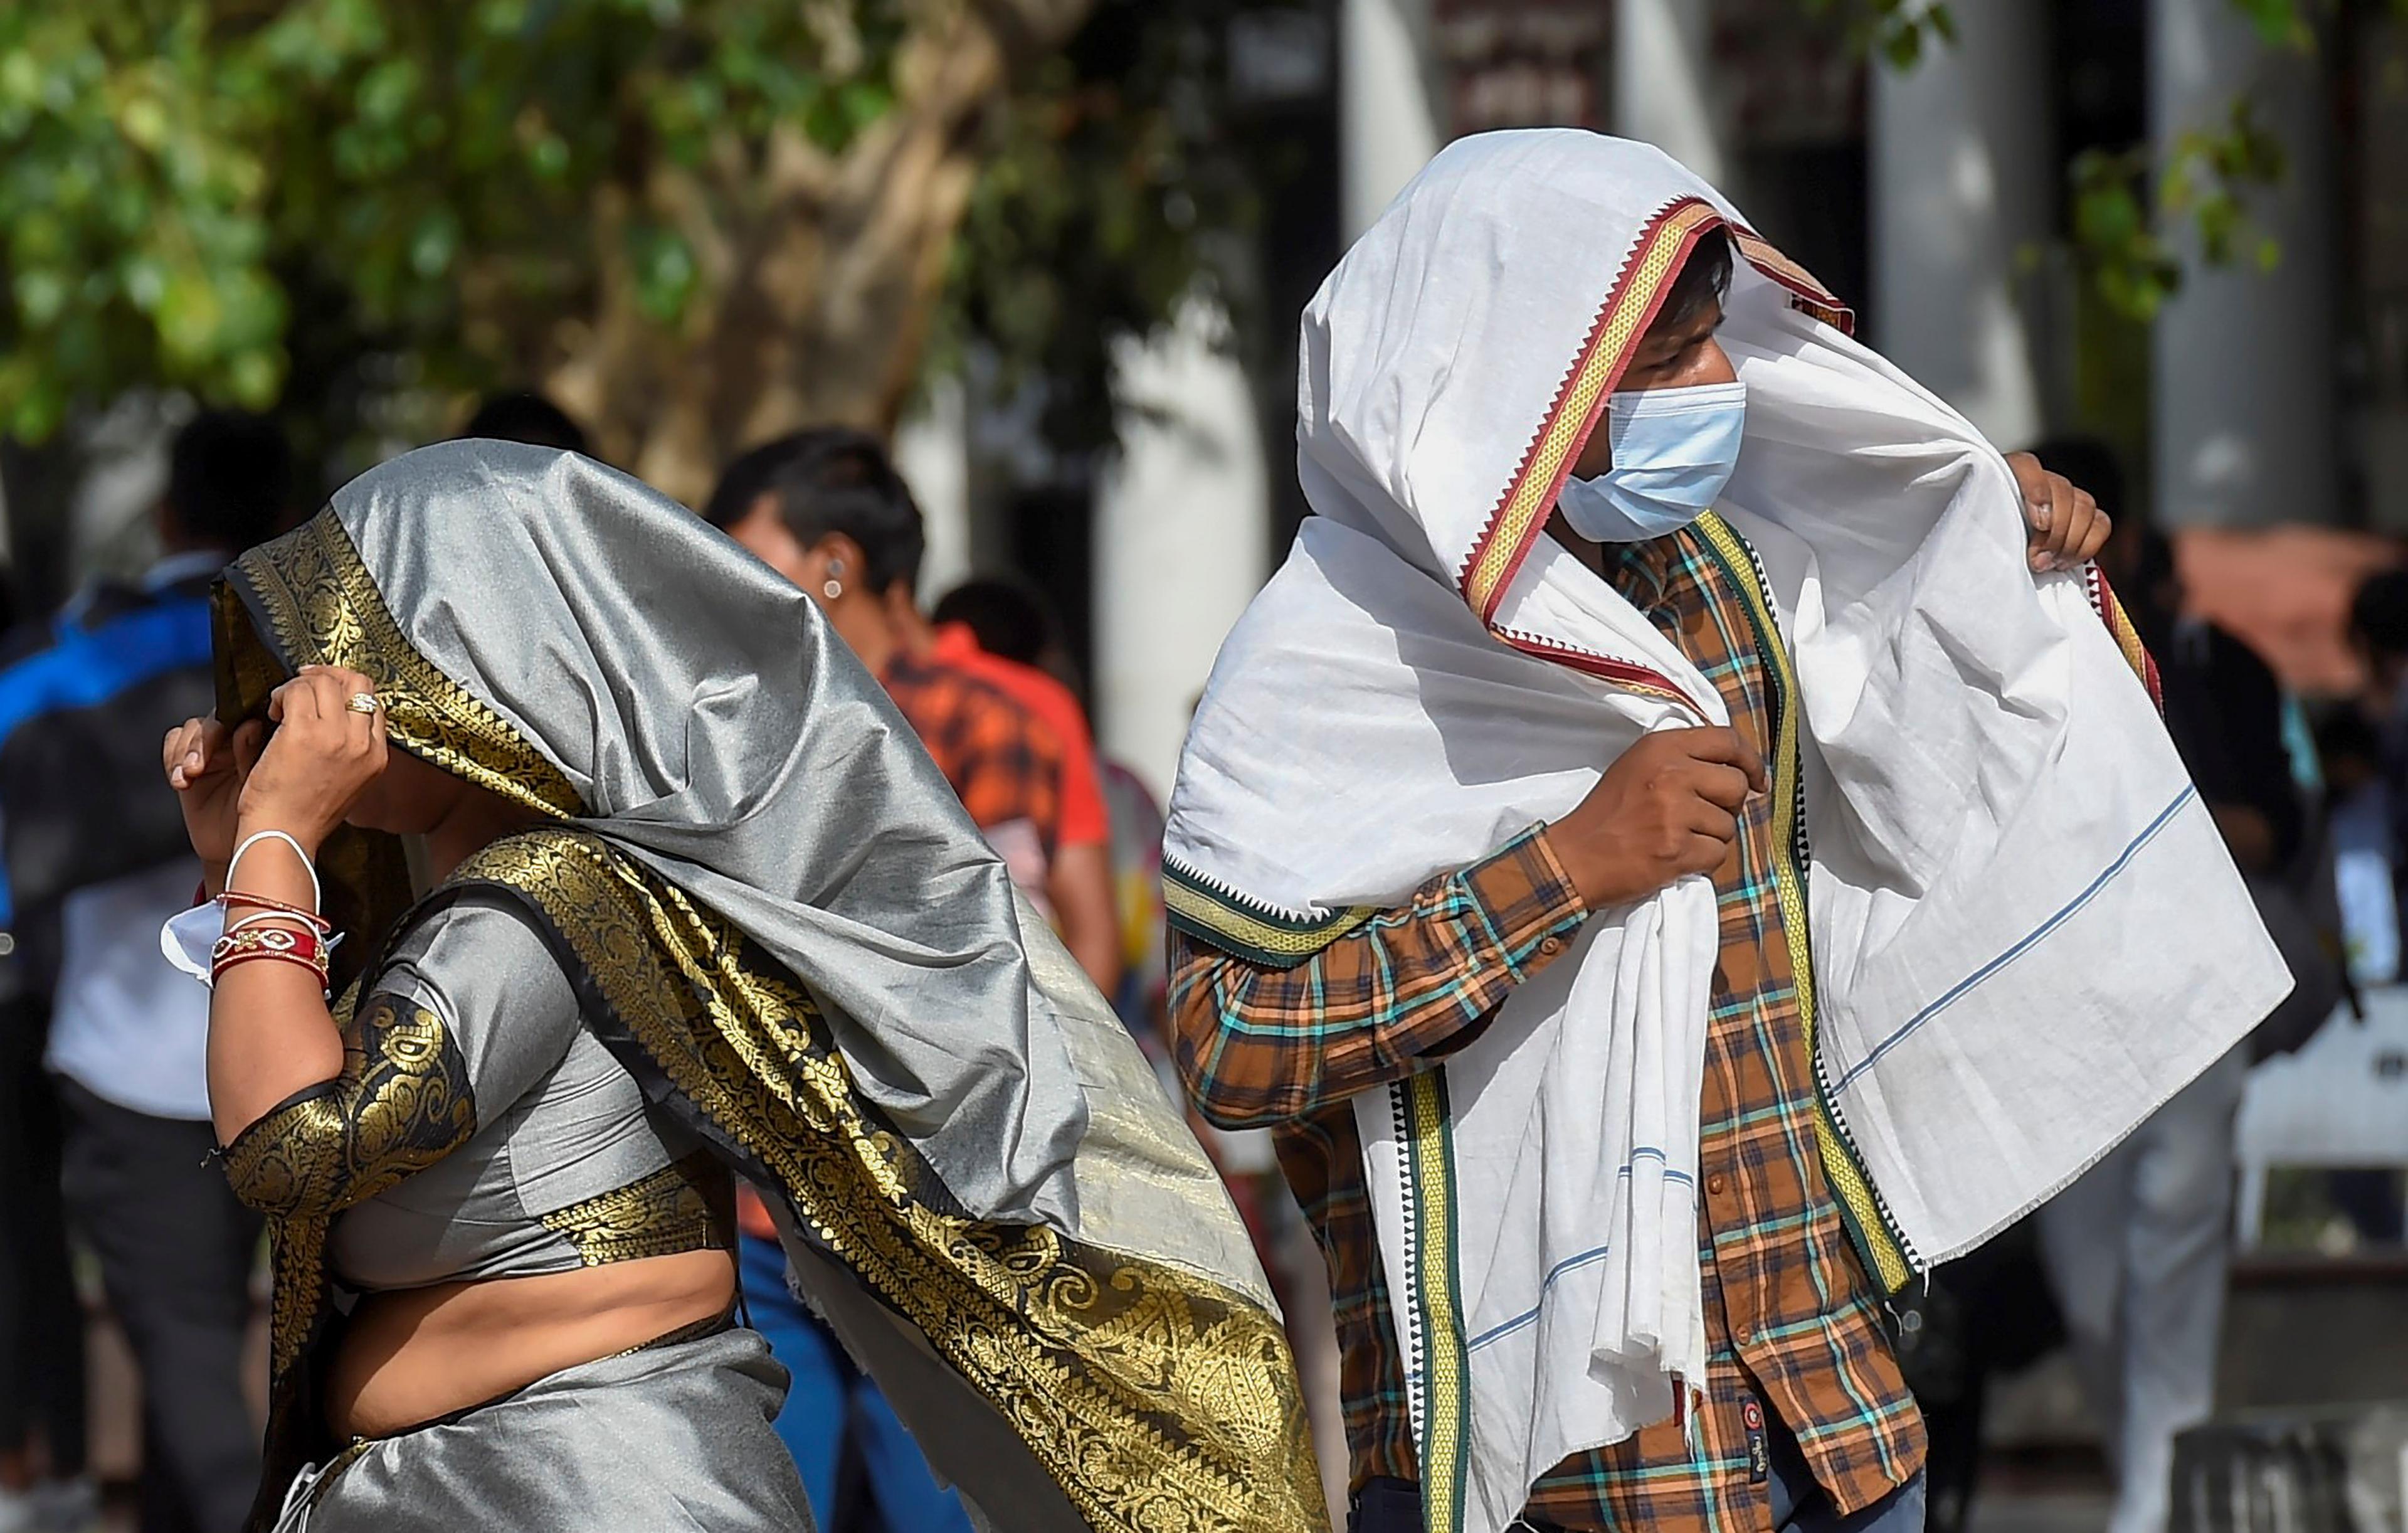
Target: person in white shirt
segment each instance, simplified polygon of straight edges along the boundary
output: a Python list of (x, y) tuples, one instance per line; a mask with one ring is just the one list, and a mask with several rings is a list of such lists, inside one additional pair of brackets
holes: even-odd
[[(250, 416), (207, 412), (178, 433), (157, 523), (165, 555), (138, 582), (95, 581), (52, 619), (18, 638), (0, 676), (0, 885), (12, 1078), (7, 1088), (57, 1126), (55, 1143), (18, 1145), (24, 1209), (62, 1198), (66, 1224), (97, 1259), (108, 1301), (136, 1356), (144, 1397), (141, 1525), (146, 1533), (231, 1533), (241, 1526), (258, 1473), (257, 1435), (239, 1383), (262, 1222), (235, 1199), (215, 1167), (205, 1073), (207, 996), (164, 960), (156, 937), (162, 921), (192, 904), (199, 878), (173, 797), (154, 786), (161, 722), (211, 710), (209, 584), (230, 557), (279, 530), (292, 488), (291, 454), (275, 425)], [(32, 1216), (0, 1232), (28, 1279), (7, 1289), (31, 1298), (0, 1319), (22, 1341), (9, 1390), (81, 1399), (74, 1380), (43, 1385), (36, 1364), (48, 1350), (71, 1368), (81, 1344), (80, 1314), (55, 1277), (64, 1265), (56, 1220)], [(89, 1526), (93, 1504), (72, 1427), (53, 1422), (46, 1432), (49, 1484), (0, 1486), (0, 1530)]]

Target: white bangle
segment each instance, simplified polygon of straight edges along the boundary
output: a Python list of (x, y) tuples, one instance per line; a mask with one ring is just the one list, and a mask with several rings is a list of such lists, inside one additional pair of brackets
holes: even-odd
[(271, 828), (259, 831), (245, 838), (236, 850), (230, 859), (224, 880), (225, 887), (232, 888), (236, 873), (244, 855), (260, 841), (270, 839), (280, 840), (292, 849), (309, 877), (312, 887), (311, 906), (313, 910), (322, 910), (322, 890), (316, 868), (309, 855), (294, 836), (283, 830)]

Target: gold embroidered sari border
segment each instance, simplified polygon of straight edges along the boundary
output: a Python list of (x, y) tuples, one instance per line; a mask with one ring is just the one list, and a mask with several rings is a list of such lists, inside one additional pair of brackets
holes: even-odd
[(515, 890), (541, 910), (637, 1046), (711, 1125), (767, 1172), (813, 1238), (929, 1340), (947, 1363), (991, 1403), (1071, 1501), (1097, 1528), (1150, 1533), (1278, 1533), (1321, 1526), (1319, 1483), (1283, 1331), (1268, 1312), (1195, 1275), (1084, 1247), (1044, 1226), (981, 1224), (957, 1213), (906, 1143), (866, 1114), (811, 1000), (726, 923), (586, 833), (560, 829), (527, 833), (489, 848), (459, 874)]
[(569, 1241), (585, 1267), (706, 1249), (731, 1250), (735, 1244), (732, 1189), (725, 1172), (706, 1151), (697, 1151), (627, 1184), (538, 1216), (538, 1223)]
[[(551, 817), (570, 818), (585, 813), (580, 797), (561, 772), (497, 713), (429, 663), (404, 636), (339, 520), (330, 509), (322, 511), (297, 531), (241, 556), (229, 573), (266, 620), (273, 660), (284, 675), (310, 664), (342, 666), (371, 678), (384, 705), (392, 740), (429, 763)], [(236, 650), (220, 655), (225, 688), (246, 710), (264, 705), (262, 667), (239, 649), (243, 635), (222, 633)]]

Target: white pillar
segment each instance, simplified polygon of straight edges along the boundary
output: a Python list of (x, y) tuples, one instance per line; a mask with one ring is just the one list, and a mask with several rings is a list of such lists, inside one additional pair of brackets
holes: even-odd
[(2050, 237), (2058, 185), (2051, 132), (2045, 8), (2028, 0), (1956, 0), (1956, 43), (1930, 39), (1914, 67), (1902, 72), (1877, 61), (1870, 67), (1870, 268), (1874, 337), (1885, 355), (1967, 416), (1998, 445), (2011, 451), (2040, 438), (2047, 425), (2034, 320), (2018, 306), (2017, 252)]
[(2248, 250), (2229, 266), (2210, 269), (2186, 236), (2183, 288), (2163, 308), (2154, 327), (2154, 470), (2156, 515), (2163, 525), (2254, 525), (2281, 521), (2332, 522), (2339, 506), (2333, 349), (2333, 178), (2321, 68), (2312, 56), (2267, 48), (2230, 0), (2154, 0), (2150, 12), (2149, 82), (2152, 138), (2160, 162), (2185, 129), (2220, 127), (2237, 93), (2250, 91), (2265, 126), (2282, 140), (2288, 163), (2281, 184), (2247, 195), (2252, 221), (2280, 244), (2280, 264), (2262, 271)]
[(1441, 143), (1440, 106), (1433, 98), (1426, 57), (1428, 0), (1342, 0), (1338, 54), (1340, 138), (1342, 239), (1350, 243), (1371, 225), (1406, 183), (1434, 156)]
[(1653, 143), (1726, 193), (1733, 195), (1727, 127), (1712, 75), (1710, 0), (1617, 0), (1613, 50), (1612, 123), (1616, 135)]
[(905, 421), (895, 435), (895, 464), (922, 510), (926, 541), (920, 583), (922, 602), (928, 605), (970, 576), (975, 568), (972, 533), (969, 451), (965, 387), (959, 378), (946, 378), (931, 382), (922, 409)]
[(1214, 346), (1227, 322), (1215, 307), (1191, 301), (1171, 331), (1149, 345), (1125, 344), (1115, 358), (1117, 392), (1128, 408), (1122, 421), (1122, 451), (1097, 495), (1095, 534), (1095, 688), (1099, 742), (1104, 752), (1133, 768), (1157, 795), (1168, 795), (1191, 711), (1225, 636), (1267, 577), (1268, 494), (1257, 419), (1245, 375), (1235, 359)]

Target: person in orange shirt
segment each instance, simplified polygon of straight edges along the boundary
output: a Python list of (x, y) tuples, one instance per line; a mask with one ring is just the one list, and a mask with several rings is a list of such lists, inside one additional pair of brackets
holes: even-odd
[(1050, 638), (1044, 613), (1031, 595), (1003, 580), (978, 580), (958, 587), (937, 605), (932, 628), (908, 602), (898, 619), (918, 653), (935, 664), (954, 667), (993, 683), (1039, 718), (1063, 747), (1057, 852), (1050, 871), (1048, 895), (1065, 943), (1101, 992), (1115, 996), (1124, 962), (1111, 854), (1111, 824), (1096, 752), (1084, 709), (1069, 688), (1039, 664)]
[(837, 632), (877, 676), (1020, 882), (1100, 990), (1111, 993), (1121, 964), (1103, 811), (1087, 725), (1066, 689), (1022, 666), (1004, 668), (972, 643), (941, 643), (919, 609), (914, 593), (924, 546), (921, 514), (875, 437), (838, 428), (816, 428), (772, 440), (733, 461), (703, 511), (707, 519), (820, 601)]
[[(910, 601), (924, 546), (920, 512), (876, 437), (852, 430), (822, 428), (798, 432), (755, 448), (731, 463), (703, 511), (703, 518), (817, 600), (838, 636), (879, 681), (1031, 902), (1050, 905), (1064, 825), (1064, 746), (1035, 710), (983, 674), (925, 653), (925, 628)], [(767, 1209), (751, 1186), (738, 1188), (739, 1262), (752, 1322), (795, 1379), (776, 1423), (824, 1526), (845, 1526), (851, 1509), (838, 1506), (849, 1484), (868, 1499), (884, 1526), (924, 1533), (969, 1533), (970, 1524), (954, 1492), (936, 1483), (916, 1444), (877, 1388), (786, 1284), (786, 1260)]]

